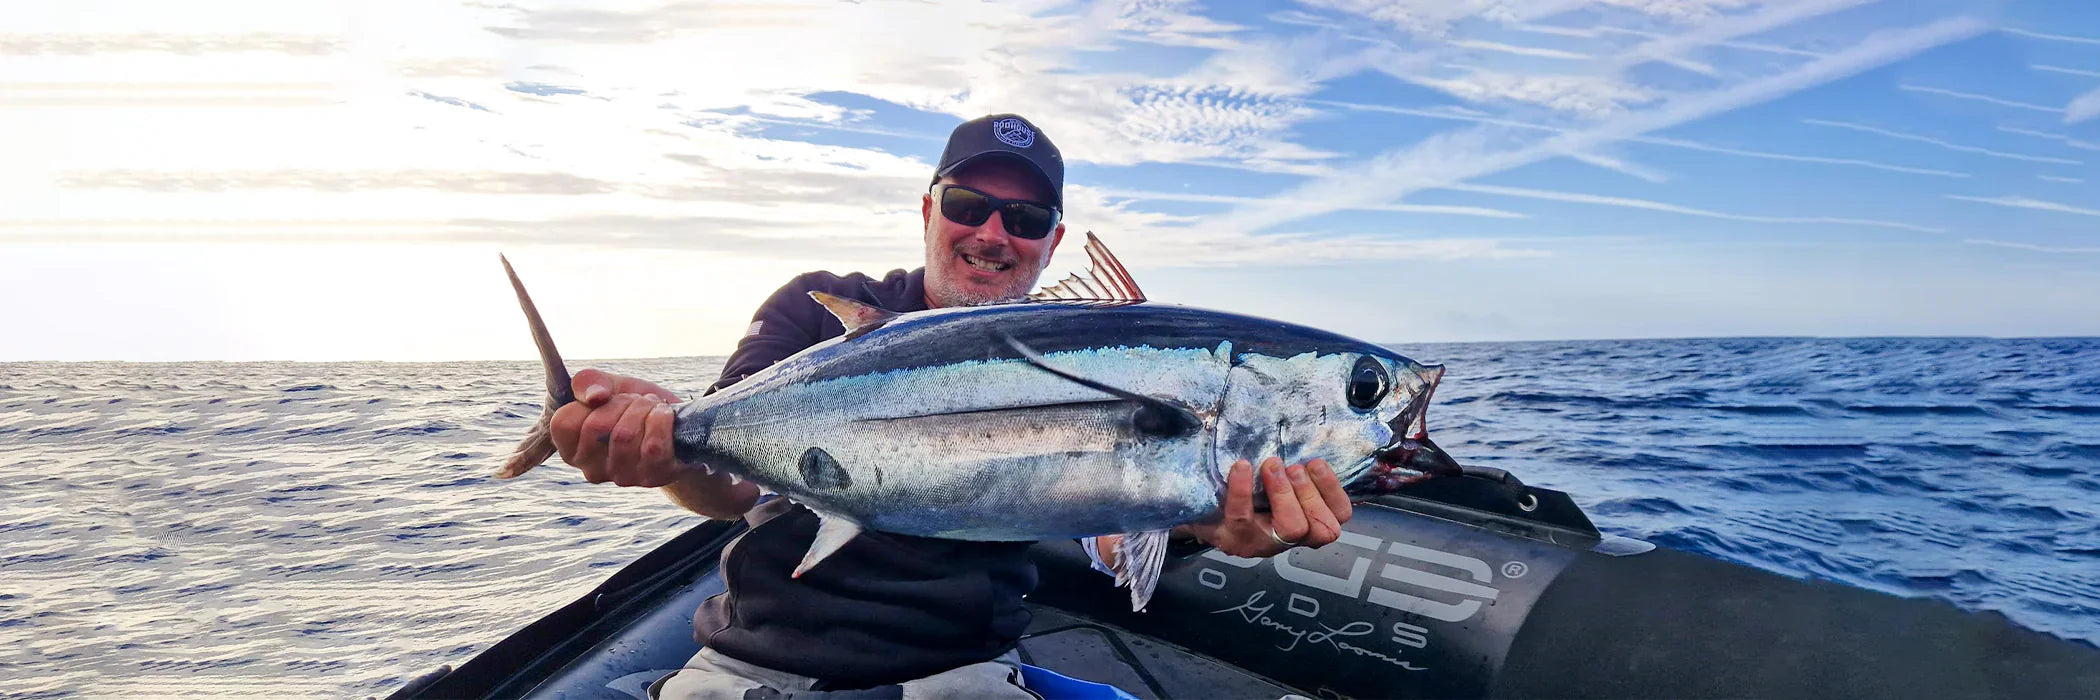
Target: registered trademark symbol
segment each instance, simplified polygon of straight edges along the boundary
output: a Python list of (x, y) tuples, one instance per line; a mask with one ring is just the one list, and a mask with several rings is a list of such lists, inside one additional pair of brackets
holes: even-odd
[(1528, 573), (1528, 566), (1524, 563), (1520, 561), (1512, 561), (1505, 564), (1502, 568), (1502, 572), (1505, 577), (1513, 579), (1522, 577)]

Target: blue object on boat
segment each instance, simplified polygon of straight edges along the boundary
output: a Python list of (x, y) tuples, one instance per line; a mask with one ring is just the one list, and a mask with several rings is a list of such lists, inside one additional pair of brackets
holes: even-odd
[(1021, 663), (1023, 683), (1029, 689), (1049, 700), (1140, 700), (1115, 686), (1072, 678), (1047, 669)]

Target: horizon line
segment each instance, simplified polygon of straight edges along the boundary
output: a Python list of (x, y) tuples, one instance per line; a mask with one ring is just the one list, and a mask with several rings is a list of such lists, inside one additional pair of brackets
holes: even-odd
[[(2051, 340), (2100, 340), (2100, 335), (2022, 335), (2004, 336), (1967, 334), (1945, 335), (1872, 335), (1850, 336), (1779, 334), (1774, 335), (1670, 336), (1601, 337), (1587, 338), (1550, 338), (1507, 340), (1458, 340), (1397, 342), (1369, 341), (1382, 347), (1493, 344), (1587, 343), (1678, 341), (1773, 340), (1979, 340), (2002, 341)], [(429, 360), (364, 359), (188, 359), (154, 360), (100, 359), (65, 360), (36, 359), (26, 360), (0, 359), (0, 365), (29, 364), (265, 364), (450, 364), (484, 362), (537, 363), (536, 358), (476, 358)], [(586, 358), (563, 358), (565, 364), (575, 365), (581, 362), (623, 362), (692, 359), (726, 359), (730, 355), (683, 355)]]

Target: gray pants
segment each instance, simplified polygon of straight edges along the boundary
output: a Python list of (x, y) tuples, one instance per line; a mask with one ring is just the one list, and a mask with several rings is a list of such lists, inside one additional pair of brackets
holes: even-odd
[(654, 683), (649, 690), (650, 697), (662, 700), (966, 700), (1041, 700), (1041, 696), (1023, 687), (1017, 653), (1011, 652), (994, 660), (973, 664), (895, 685), (848, 691), (814, 691), (817, 679), (769, 669), (722, 655), (705, 647), (685, 663), (683, 669)]

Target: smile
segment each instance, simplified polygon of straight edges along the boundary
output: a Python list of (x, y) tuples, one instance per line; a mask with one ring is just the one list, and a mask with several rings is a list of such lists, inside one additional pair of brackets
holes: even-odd
[(1003, 263), (986, 260), (965, 254), (961, 254), (962, 259), (971, 266), (979, 270), (990, 272), (1003, 272), (1013, 267), (1013, 263)]

